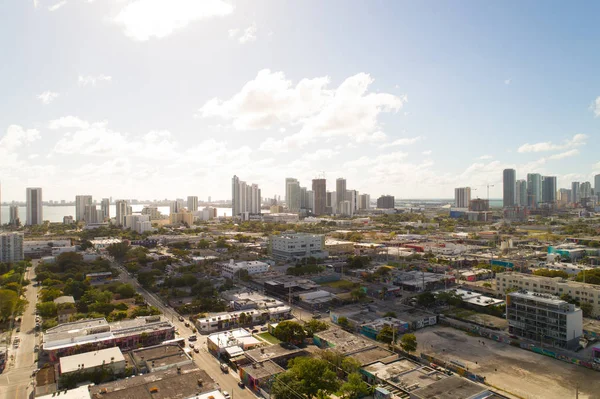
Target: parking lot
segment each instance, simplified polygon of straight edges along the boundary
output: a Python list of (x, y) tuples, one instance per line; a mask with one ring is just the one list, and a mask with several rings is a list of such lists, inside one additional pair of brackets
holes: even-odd
[(485, 377), (487, 383), (520, 397), (529, 399), (574, 398), (579, 388), (579, 399), (592, 398), (600, 398), (600, 372), (598, 372), (557, 360), (505, 344), (469, 335), (465, 332), (448, 327), (436, 326), (417, 331), (416, 335), (419, 347), (418, 352), (425, 352), (447, 362), (454, 362), (465, 365), (468, 370)]

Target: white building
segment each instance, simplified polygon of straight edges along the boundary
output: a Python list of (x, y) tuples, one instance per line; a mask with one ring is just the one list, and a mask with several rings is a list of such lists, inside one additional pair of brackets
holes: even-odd
[(229, 263), (224, 263), (220, 264), (221, 268), (221, 276), (228, 278), (233, 278), (236, 272), (240, 270), (247, 270), (249, 275), (267, 272), (270, 268), (269, 264), (263, 262), (257, 261), (247, 261), (235, 262), (232, 258)]
[(60, 357), (60, 375), (63, 375), (78, 372), (91, 372), (103, 367), (111, 369), (116, 374), (124, 373), (126, 364), (125, 359), (121, 351), (117, 346), (105, 349), (68, 356)]
[(237, 217), (241, 216), (246, 219), (248, 215), (256, 214), (260, 214), (261, 200), (261, 191), (257, 184), (247, 184), (246, 182), (239, 180), (238, 176), (233, 176), (232, 181), (232, 217)]
[(121, 227), (124, 226), (125, 222), (125, 216), (130, 215), (131, 215), (131, 208), (126, 200), (117, 200), (116, 203), (116, 225)]
[(17, 226), (20, 222), (19, 215), (19, 207), (16, 205), (10, 205), (9, 212), (9, 224), (13, 226)]
[(543, 341), (554, 346), (568, 348), (576, 348), (579, 344), (579, 340), (583, 333), (583, 318), (581, 309), (572, 304), (560, 299), (556, 296), (531, 292), (524, 290), (507, 294), (506, 316), (509, 324), (509, 333), (538, 342)]
[(344, 216), (353, 216), (353, 209), (352, 204), (350, 201), (346, 200), (344, 201), (340, 201), (339, 204), (340, 208), (338, 213)]
[(103, 198), (101, 201), (101, 205), (102, 219), (99, 220), (101, 221), (105, 221), (110, 220), (110, 199), (108, 198)]
[(129, 215), (125, 216), (124, 228), (129, 229), (136, 231), (140, 234), (146, 231), (152, 231), (152, 226), (150, 220), (150, 215), (145, 215), (137, 214), (135, 215)]
[(142, 209), (141, 214), (143, 215), (147, 215), (149, 216), (151, 221), (154, 220), (158, 220), (162, 219), (162, 216), (158, 209), (158, 207), (154, 206), (146, 206)]
[(459, 188), (455, 188), (455, 207), (460, 208), (468, 208), (471, 200), (471, 188), (469, 187), (463, 187)]
[(43, 224), (43, 217), (42, 194), (42, 188), (26, 188), (26, 225), (39, 225)]
[(24, 260), (24, 250), (23, 243), (24, 237), (22, 233), (2, 233), (0, 236), (0, 262), (4, 262), (9, 263), (16, 262)]
[(368, 194), (361, 194), (359, 197), (359, 207), (357, 207), (361, 210), (369, 210), (370, 208), (370, 195)]
[(278, 260), (295, 260), (310, 257), (322, 258), (327, 256), (327, 252), (324, 252), (325, 236), (321, 235), (304, 233), (285, 233), (278, 236), (270, 236), (269, 249), (272, 256)]
[(196, 196), (188, 196), (187, 199), (187, 208), (189, 212), (196, 212), (198, 209), (198, 197)]
[[(75, 218), (77, 222), (84, 221), (84, 220), (89, 223), (94, 222), (91, 219), (89, 214), (87, 216), (86, 214), (86, 207), (92, 206), (92, 195), (77, 195), (75, 199), (75, 205), (76, 209), (75, 214)], [(86, 220), (86, 215), (88, 218)], [(94, 217), (95, 219), (95, 214)]]

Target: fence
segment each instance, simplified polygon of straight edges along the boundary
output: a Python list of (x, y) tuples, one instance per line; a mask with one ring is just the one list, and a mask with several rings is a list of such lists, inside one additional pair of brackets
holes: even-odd
[(530, 343), (519, 341), (480, 327), (476, 325), (473, 325), (444, 317), (445, 318), (440, 318), (440, 323), (443, 324), (448, 325), (454, 328), (502, 343), (508, 344), (546, 356), (565, 362), (588, 368), (596, 371), (600, 371), (600, 365), (590, 361), (571, 356), (568, 354), (562, 353), (557, 350), (552, 350), (540, 347)]

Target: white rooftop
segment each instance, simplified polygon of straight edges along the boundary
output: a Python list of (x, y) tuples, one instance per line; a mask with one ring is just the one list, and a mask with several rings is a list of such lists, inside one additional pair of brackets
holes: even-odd
[(87, 385), (86, 385), (73, 389), (65, 391), (60, 391), (50, 394), (42, 396), (38, 396), (37, 399), (89, 399), (91, 398), (89, 390)]
[(123, 362), (125, 359), (121, 351), (118, 347), (112, 347), (97, 351), (89, 352), (63, 357), (60, 358), (60, 367), (61, 373), (68, 373), (76, 371), (83, 365), (83, 369), (98, 367), (104, 364), (110, 364), (111, 360), (115, 362)]

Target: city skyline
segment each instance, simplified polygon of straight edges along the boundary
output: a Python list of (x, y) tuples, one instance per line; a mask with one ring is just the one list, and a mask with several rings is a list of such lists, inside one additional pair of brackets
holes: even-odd
[[(280, 182), (290, 175), (308, 183), (325, 171), (329, 188), (340, 175), (374, 198), (387, 193), (399, 198), (452, 198), (455, 187), (482, 187), (491, 183), (490, 198), (502, 198), (502, 170), (517, 169), (517, 180), (527, 177), (521, 171), (557, 177), (557, 187), (568, 187), (572, 181), (591, 181), (600, 170), (598, 127), (600, 119), (600, 79), (594, 71), (599, 56), (591, 50), (600, 4), (586, 3), (576, 9), (558, 3), (545, 7), (523, 7), (521, 3), (440, 5), (435, 16), (425, 3), (357, 3), (350, 7), (338, 0), (316, 7), (305, 3), (266, 1), (250, 4), (233, 2), (178, 0), (166, 14), (159, 2), (109, 0), (101, 2), (67, 1), (56, 7), (48, 0), (7, 3), (2, 19), (6, 68), (2, 81), (5, 93), (0, 120), (0, 172), (3, 201), (25, 200), (25, 187), (43, 187), (45, 198), (66, 199), (83, 192), (98, 198), (110, 194), (115, 198), (184, 197), (194, 191), (199, 197), (230, 198), (229, 177), (240, 173), (267, 192), (283, 195)], [(362, 26), (342, 33), (330, 23), (333, 18), (343, 26)], [(296, 32), (309, 19), (312, 28)], [(530, 19), (541, 22), (532, 30)]]

